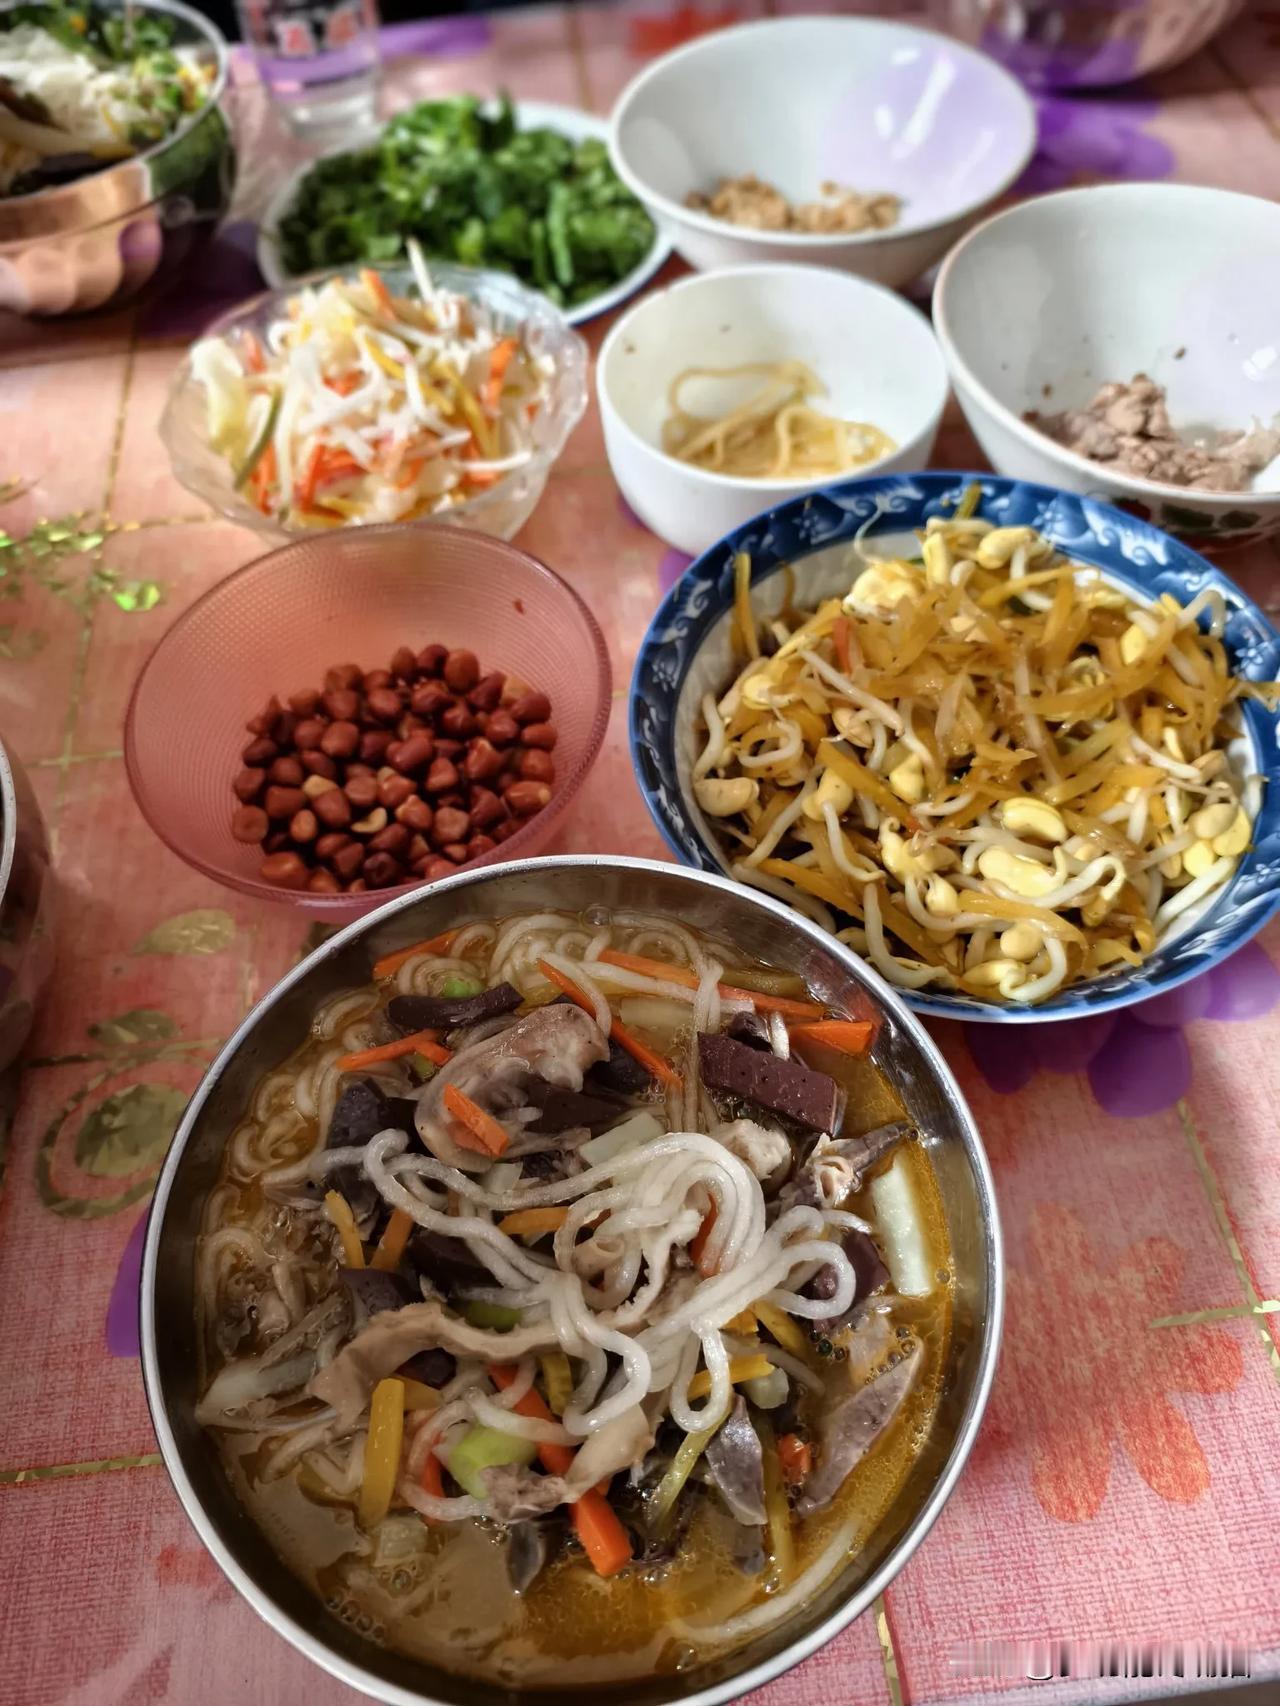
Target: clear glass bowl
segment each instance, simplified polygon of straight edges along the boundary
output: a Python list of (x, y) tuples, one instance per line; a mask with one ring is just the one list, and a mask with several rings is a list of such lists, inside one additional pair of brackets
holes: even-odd
[(550, 803), (505, 842), (462, 869), (532, 856), (547, 843), (599, 753), (611, 708), (611, 669), (603, 635), (586, 605), (558, 575), (515, 546), (469, 530), (438, 524), (424, 529), (386, 526), (337, 530), (286, 544), (219, 582), (166, 633), (137, 680), (126, 718), (125, 757), (132, 790), (149, 825), (176, 854), (208, 877), (258, 899), (289, 903), (316, 919), (351, 920), (422, 882), (337, 896), (280, 890), (259, 878), (262, 851), (232, 838), (233, 781), (250, 738), (244, 726), (271, 698), (321, 686), (326, 669), (344, 662), (384, 669), (397, 647), (437, 643), (474, 650), (484, 671), (501, 670), (548, 694), (558, 735), (554, 753), (556, 776)]
[[(552, 359), (555, 370), (549, 404), (535, 420), (532, 460), (475, 497), (438, 516), (406, 524), (417, 529), (443, 521), (508, 540), (524, 525), (540, 498), (548, 476), (569, 435), (585, 411), (587, 399), (587, 346), (548, 299), (503, 274), (431, 261), (431, 275), (438, 284), (486, 307), (499, 333), (526, 332), (538, 349)], [(262, 515), (235, 487), (231, 466), (208, 442), (205, 390), (194, 378), (188, 356), (175, 375), (159, 426), (177, 480), (226, 518), (275, 539), (317, 537), (317, 529), (291, 526)], [(301, 288), (352, 273), (347, 267), (297, 280), (285, 289), (265, 292), (213, 322), (204, 335), (217, 337), (246, 327), (261, 336)], [(412, 271), (407, 266), (377, 268), (392, 294), (418, 295)]]

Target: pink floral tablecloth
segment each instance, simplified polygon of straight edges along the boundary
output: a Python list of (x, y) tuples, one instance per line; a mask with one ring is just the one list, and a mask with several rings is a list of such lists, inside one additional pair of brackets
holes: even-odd
[[(310, 1666), (245, 1608), (198, 1545), (158, 1463), (137, 1367), (137, 1272), (147, 1195), (182, 1106), (222, 1036), (309, 944), (305, 928), (284, 908), (261, 908), (210, 885), (154, 840), (131, 801), (120, 752), (123, 712), (136, 670), (170, 622), (213, 582), (256, 554), (255, 538), (211, 519), (171, 477), (155, 430), (164, 390), (186, 340), (212, 312), (256, 287), (251, 220), (296, 156), (242, 65), (232, 99), (244, 168), (237, 206), (210, 266), (169, 302), (59, 325), (0, 324), (0, 726), (33, 778), (53, 836), (59, 892), (56, 972), (0, 1137), (0, 1596), (4, 1626), (0, 1700), (22, 1706), (339, 1705), (357, 1697)], [(1098, 1643), (1185, 1642), (1188, 1671), (1205, 1645), (1231, 1642), (1280, 1699), (1280, 981), (1278, 929), (1226, 967), (1161, 1004), (1053, 1032), (939, 1028), (991, 1151), (1009, 1244), (1009, 1323), (994, 1398), (973, 1459), (933, 1535), (871, 1613), (817, 1657), (763, 1691), (768, 1706), (952, 1706), (982, 1698), (1069, 1703), (1159, 1697), (1206, 1686), (1195, 1679), (1029, 1681), (1066, 1652), (1072, 1671), (1097, 1669)], [(1258, 4), (1207, 53), (1137, 92), (1041, 102), (1042, 144), (1022, 191), (1107, 177), (1170, 177), (1280, 195), (1280, 6)], [(698, 30), (806, 4), (626, 2), (404, 26), (389, 33), (388, 103), (462, 88), (605, 109), (641, 62)], [(622, 701), (635, 649), (660, 593), (683, 565), (620, 504), (593, 410), (574, 437), (521, 541), (579, 587), (609, 635), (618, 689), (605, 751), (558, 846), (663, 854), (629, 774)], [(1280, 550), (1259, 545), (1225, 565), (1268, 610), (1280, 608)], [(974, 466), (976, 448), (953, 414), (938, 445), (940, 465)]]

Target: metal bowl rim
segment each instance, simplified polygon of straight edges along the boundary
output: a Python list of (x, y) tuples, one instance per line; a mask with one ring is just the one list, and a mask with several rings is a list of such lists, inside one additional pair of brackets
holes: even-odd
[[(591, 854), (544, 857), (457, 875), (432, 886), (430, 893), (461, 892), (507, 872), (547, 872), (605, 866), (668, 876), (716, 890), (765, 911), (833, 958), (885, 1007), (918, 1048), (955, 1112), (962, 1145), (973, 1171), (983, 1237), (987, 1308), (977, 1333), (978, 1353), (972, 1390), (945, 1465), (922, 1504), (876, 1570), (816, 1628), (745, 1671), (694, 1693), (670, 1694), (682, 1706), (724, 1706), (785, 1673), (819, 1649), (862, 1614), (906, 1565), (935, 1523), (968, 1458), (989, 1399), (1000, 1349), (1005, 1289), (1002, 1232), (991, 1171), (974, 1118), (953, 1074), (918, 1018), (882, 978), (843, 945), (783, 903), (711, 873), (650, 859)], [(193, 1488), (172, 1429), (158, 1366), (155, 1316), (157, 1266), (161, 1233), (179, 1166), (212, 1089), (269, 1010), (314, 968), (369, 930), (416, 904), (426, 891), (412, 891), (351, 923), (307, 955), (259, 999), (218, 1053), (189, 1102), (158, 1178), (148, 1218), (140, 1285), (140, 1341), (145, 1394), (165, 1467), (185, 1514), (224, 1575), (265, 1622), (329, 1674), (389, 1706), (435, 1706), (434, 1696), (388, 1683), (334, 1651), (322, 1637), (281, 1610), (264, 1584), (244, 1570), (222, 1543)], [(512, 1698), (551, 1703), (549, 1690), (529, 1690)], [(422, 1666), (425, 1679), (436, 1667)]]

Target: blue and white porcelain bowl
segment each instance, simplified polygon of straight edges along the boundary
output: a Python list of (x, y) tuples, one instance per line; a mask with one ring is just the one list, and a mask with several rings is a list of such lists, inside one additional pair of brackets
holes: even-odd
[[(1228, 612), (1224, 641), (1235, 673), (1258, 681), (1280, 678), (1280, 637), (1259, 609), (1223, 574), (1195, 552), (1153, 526), (1088, 497), (990, 475), (932, 472), (853, 479), (784, 503), (737, 528), (693, 563), (662, 602), (641, 645), (632, 681), (629, 713), (632, 756), (639, 786), (662, 834), (681, 861), (712, 872), (728, 866), (691, 791), (691, 769), (701, 744), (695, 729), (702, 694), (721, 691), (733, 674), (729, 637), (735, 556), (744, 550), (751, 558), (753, 588), (762, 585), (789, 563), (796, 573), (797, 603), (807, 607), (849, 588), (848, 548), (857, 533), (876, 542), (878, 552), (916, 555), (914, 532), (932, 516), (950, 513), (969, 484), (981, 484), (981, 514), (1002, 526), (1029, 525), (1084, 565), (1093, 565), (1138, 600), (1154, 601), (1166, 592), (1185, 604), (1207, 586), (1220, 592)], [(1146, 963), (1070, 986), (1035, 1008), (983, 1001), (965, 994), (907, 990), (903, 996), (916, 1011), (940, 1017), (1028, 1024), (1096, 1014), (1160, 995), (1211, 968), (1248, 940), (1280, 909), (1280, 714), (1253, 700), (1243, 702), (1242, 768), (1265, 779), (1252, 845), (1229, 883), (1164, 937)]]

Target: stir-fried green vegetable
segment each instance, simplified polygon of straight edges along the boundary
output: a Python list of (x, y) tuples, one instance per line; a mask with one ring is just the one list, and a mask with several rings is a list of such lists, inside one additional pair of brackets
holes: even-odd
[(517, 131), (513, 106), (505, 95), (489, 114), (474, 96), (422, 102), (394, 117), (371, 147), (319, 161), (306, 175), (278, 230), (283, 263), (291, 274), (358, 261), (387, 262), (403, 255), (408, 238), (416, 237), (428, 255), (511, 272), (563, 305), (573, 305), (606, 290), (637, 266), (652, 243), (655, 228), (641, 205), (617, 178), (601, 140), (574, 141), (551, 129)]

